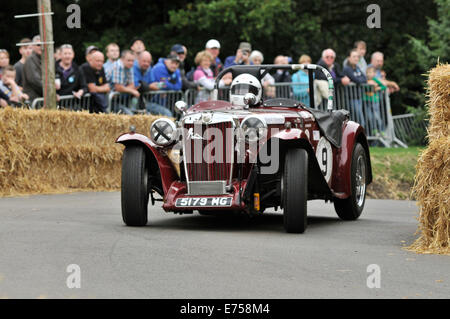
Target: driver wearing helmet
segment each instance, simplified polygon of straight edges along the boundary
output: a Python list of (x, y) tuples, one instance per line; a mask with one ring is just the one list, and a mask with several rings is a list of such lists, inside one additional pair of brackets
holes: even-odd
[(260, 81), (254, 76), (250, 74), (245, 73), (239, 75), (232, 81), (230, 89), (230, 101), (233, 106), (239, 106), (243, 107), (250, 106), (254, 106), (260, 103), (262, 98), (262, 86)]

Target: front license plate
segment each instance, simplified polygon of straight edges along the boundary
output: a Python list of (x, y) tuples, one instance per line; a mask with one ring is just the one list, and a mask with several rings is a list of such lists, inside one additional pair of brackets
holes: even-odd
[(178, 198), (176, 201), (176, 207), (227, 207), (231, 206), (232, 202), (232, 198), (230, 197), (191, 197), (189, 198)]

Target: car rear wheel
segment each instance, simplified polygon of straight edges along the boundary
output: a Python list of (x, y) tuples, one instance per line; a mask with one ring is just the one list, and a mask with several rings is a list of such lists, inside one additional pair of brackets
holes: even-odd
[(145, 151), (142, 146), (136, 146), (132, 145), (126, 147), (123, 154), (122, 165), (121, 197), (122, 215), (124, 223), (129, 226), (143, 226), (147, 224), (148, 213), (147, 210), (149, 198), (148, 185), (148, 169)]
[(357, 143), (354, 148), (352, 156), (351, 171), (351, 197), (344, 199), (334, 198), (334, 205), (336, 212), (341, 219), (346, 220), (356, 220), (361, 214), (365, 203), (367, 174), (368, 170), (367, 161), (367, 155), (363, 147), (360, 143)]
[(289, 233), (303, 233), (307, 227), (307, 208), (308, 164), (308, 155), (305, 149), (289, 149), (285, 157), (284, 170), (281, 183), (282, 183), (283, 209), (284, 229)]

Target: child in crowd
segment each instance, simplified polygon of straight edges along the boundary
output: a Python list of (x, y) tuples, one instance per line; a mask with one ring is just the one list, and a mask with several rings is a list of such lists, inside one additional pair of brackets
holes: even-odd
[(5, 68), (6, 67), (9, 65), (9, 61), (10, 59), (8, 51), (4, 49), (0, 49), (0, 80), (2, 77), (2, 75)]
[(372, 112), (368, 112), (369, 117), (369, 121), (373, 130), (372, 134), (378, 134), (376, 133), (384, 130), (384, 124), (382, 118), (381, 120), (380, 100), (381, 91), (387, 90), (383, 80), (378, 79), (376, 76), (376, 71), (375, 67), (368, 67), (366, 71), (367, 83), (370, 85), (374, 86), (374, 90), (367, 90), (363, 98), (366, 103), (372, 108)]
[(373, 67), (369, 67), (366, 72), (367, 79), (367, 83), (374, 86), (375, 87), (375, 91), (384, 90), (386, 89), (386, 87), (383, 83), (383, 80), (378, 79), (376, 76), (376, 69)]
[(4, 99), (0, 99), (0, 106), (4, 107), (10, 104), (18, 104), (30, 98), (21, 91), (20, 87), (16, 84), (15, 79), (16, 75), (16, 71), (14, 67), (8, 64), (3, 70), (3, 75), (0, 81), (0, 90), (4, 95), (8, 97), (8, 101)]

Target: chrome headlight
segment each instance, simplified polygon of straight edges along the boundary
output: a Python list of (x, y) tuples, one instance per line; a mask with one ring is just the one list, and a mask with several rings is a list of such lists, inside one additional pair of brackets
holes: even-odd
[(253, 115), (245, 117), (240, 126), (247, 142), (255, 142), (259, 140), (267, 135), (267, 124), (264, 118), (259, 116)]
[(158, 145), (162, 146), (166, 146), (170, 144), (175, 141), (176, 135), (176, 127), (175, 123), (171, 120), (166, 118), (162, 118), (155, 120), (152, 124), (150, 128), (150, 137), (153, 142)]

